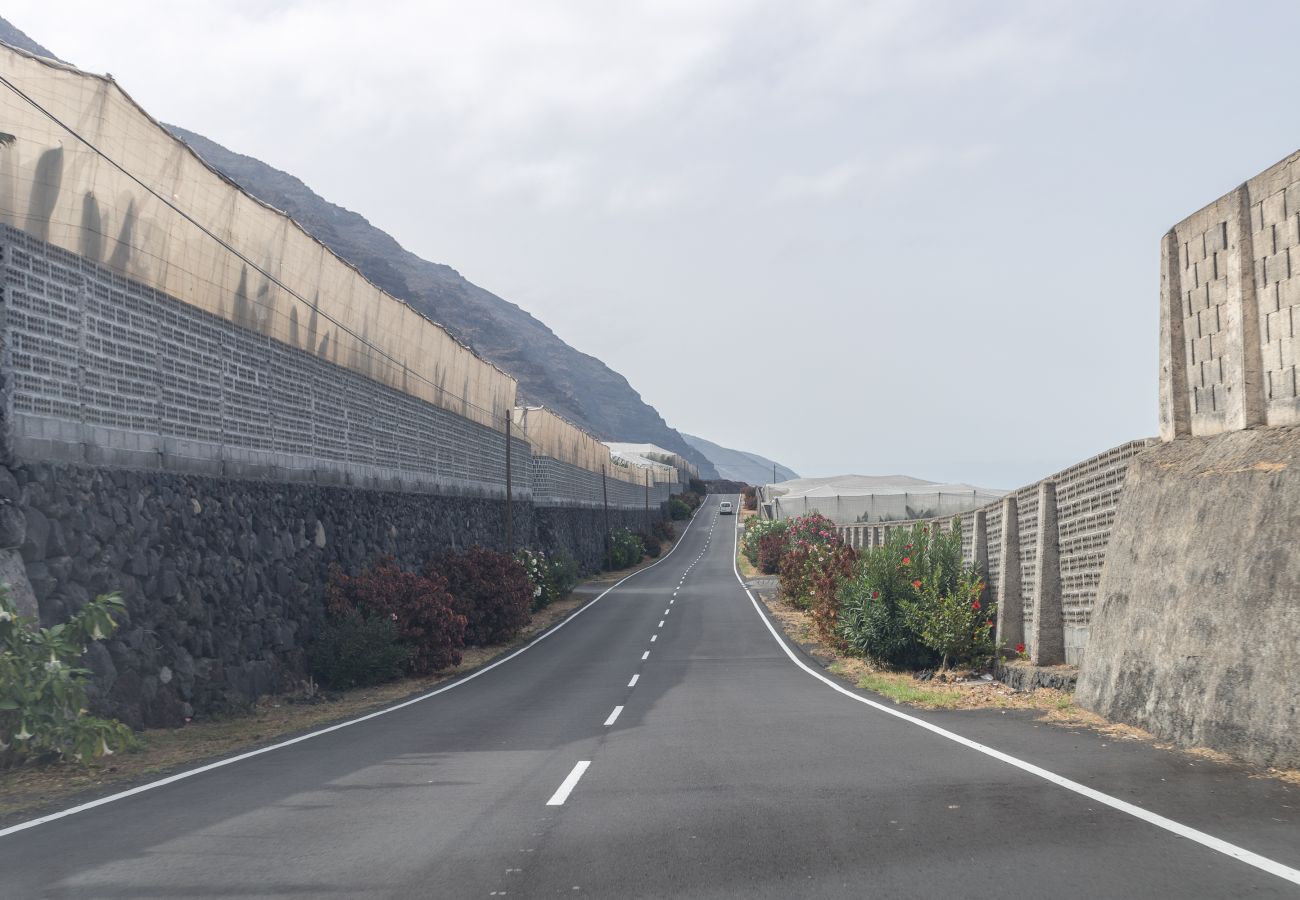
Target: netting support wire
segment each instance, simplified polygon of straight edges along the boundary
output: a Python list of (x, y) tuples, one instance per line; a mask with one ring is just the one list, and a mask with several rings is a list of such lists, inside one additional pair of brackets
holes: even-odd
[[(168, 198), (160, 194), (133, 174), (72, 127), (61, 120), (1, 74), (0, 83), (51, 121), (88, 147), (91, 151), (231, 254), (302, 304), (321, 316), (362, 345), (398, 368), (405, 369), (405, 365), (349, 328), (326, 312), (312, 307), (311, 303), (295, 291), (288, 287), (264, 268), (249, 258), (181, 209)], [(495, 411), (487, 410), (465, 397), (451, 394), (466, 405), (491, 415)], [(446, 392), (444, 388), (416, 372), (411, 372), (415, 377), (441, 392)]]

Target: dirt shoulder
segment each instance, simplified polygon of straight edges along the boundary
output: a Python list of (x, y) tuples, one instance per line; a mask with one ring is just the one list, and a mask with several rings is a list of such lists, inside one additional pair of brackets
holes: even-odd
[[(192, 723), (177, 729), (148, 729), (140, 735), (143, 746), (139, 750), (114, 754), (93, 765), (50, 765), (25, 767), (0, 773), (0, 824), (10, 824), (43, 811), (93, 799), (188, 768), (263, 747), (400, 703), (468, 674), (504, 656), (563, 621), (616, 582), (658, 561), (646, 558), (640, 565), (582, 580), (569, 597), (535, 613), (517, 637), (507, 644), (466, 648), (460, 665), (437, 675), (408, 678), (381, 685), (328, 694), (307, 689), (264, 697), (245, 713)], [(660, 558), (674, 545), (665, 543)]]

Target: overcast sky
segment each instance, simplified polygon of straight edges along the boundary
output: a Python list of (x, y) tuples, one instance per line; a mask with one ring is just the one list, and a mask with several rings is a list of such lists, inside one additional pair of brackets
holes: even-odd
[(3, 15), (37, 41), (83, 68), (109, 73), (152, 114), (295, 174), (328, 199), (360, 212), (418, 254), (446, 264), (539, 317), (571, 344), (621, 371), (673, 427), (771, 456), (805, 474), (897, 473), (1011, 488), (1157, 428), (1158, 239), (1172, 224), (1300, 146), (1297, 2), (840, 2), (475, 0), (471, 2), (7, 2)]

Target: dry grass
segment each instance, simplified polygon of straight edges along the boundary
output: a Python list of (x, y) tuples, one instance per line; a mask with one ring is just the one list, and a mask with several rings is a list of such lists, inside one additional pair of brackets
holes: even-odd
[(437, 675), (403, 679), (396, 682), (321, 696), (305, 686), (290, 693), (265, 697), (245, 713), (190, 724), (178, 729), (147, 729), (141, 736), (144, 747), (137, 751), (119, 753), (94, 765), (53, 765), (28, 767), (0, 773), (0, 820), (51, 805), (85, 792), (105, 793), (173, 771), (265, 746), (286, 738), (360, 716), (428, 692), (440, 684), (481, 667), (510, 652), (573, 613), (601, 589), (654, 562), (647, 559), (637, 566), (585, 580), (570, 597), (535, 613), (516, 639), (507, 644), (465, 649), (460, 666)]

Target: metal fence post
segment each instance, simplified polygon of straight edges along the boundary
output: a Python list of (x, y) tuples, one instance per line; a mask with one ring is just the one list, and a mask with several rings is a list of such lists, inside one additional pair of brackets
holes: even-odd
[(612, 547), (609, 523), (609, 515), (607, 481), (607, 466), (602, 465), (602, 493), (603, 499), (604, 521), (605, 543), (607, 567), (611, 570), (613, 569), (612, 560)]

